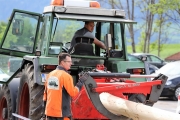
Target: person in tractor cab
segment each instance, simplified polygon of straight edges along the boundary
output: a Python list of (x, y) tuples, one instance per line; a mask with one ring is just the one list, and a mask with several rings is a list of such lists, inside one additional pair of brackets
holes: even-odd
[(85, 37), (93, 39), (93, 42), (91, 42), (103, 49), (107, 49), (106, 48), (105, 44), (97, 39), (92, 33), (94, 29), (95, 23), (92, 21), (85, 21), (84, 27), (76, 31), (73, 37), (71, 42), (71, 46), (69, 52), (70, 54), (73, 48), (77, 43), (76, 40), (80, 37)]
[(43, 98), (45, 110), (45, 113), (41, 119), (48, 120), (70, 120), (71, 116), (71, 110), (70, 105), (71, 97), (73, 97), (77, 95), (81, 89), (83, 84), (83, 81), (81, 80), (78, 81), (76, 85), (77, 86), (74, 86), (72, 77), (68, 72), (72, 64), (71, 56), (67, 53), (60, 53), (58, 57), (59, 61), (58, 60), (59, 64), (56, 69), (49, 73), (46, 78), (44, 94)]

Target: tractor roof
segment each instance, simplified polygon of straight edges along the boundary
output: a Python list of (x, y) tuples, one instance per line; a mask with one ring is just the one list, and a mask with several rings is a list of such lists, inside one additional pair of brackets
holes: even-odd
[(52, 6), (48, 6), (44, 8), (44, 13), (51, 12), (59, 13), (70, 14), (80, 14), (91, 15), (110, 16), (114, 16), (122, 18), (125, 18), (125, 12), (124, 10), (112, 9), (105, 9), (99, 8), (83, 7), (74, 7), (66, 6), (68, 7), (62, 6), (54, 6), (50, 5)]
[(86, 21), (91, 20), (95, 21), (114, 22), (134, 23), (137, 23), (134, 21), (130, 20), (126, 20), (125, 17), (125, 12), (124, 10), (116, 9), (107, 9), (101, 8), (99, 2), (95, 1), (91, 1), (73, 0), (52, 0), (50, 6), (46, 6), (44, 9), (43, 13), (55, 13), (55, 16), (60, 19), (72, 19)]
[(44, 12), (42, 13), (55, 13), (55, 14), (57, 18), (66, 19), (70, 19), (81, 20), (85, 21), (88, 20), (99, 21), (116, 22), (134, 23), (136, 23), (135, 21), (131, 20), (129, 20), (125, 19), (125, 12), (124, 10), (112, 9), (95, 8), (87, 7), (78, 7), (66, 6), (68, 7), (62, 6), (55, 6), (51, 5), (44, 8)]

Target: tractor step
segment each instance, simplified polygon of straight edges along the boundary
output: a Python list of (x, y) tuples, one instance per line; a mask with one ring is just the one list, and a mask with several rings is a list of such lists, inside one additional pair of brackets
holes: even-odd
[(13, 113), (11, 114), (17, 118), (19, 118), (23, 120), (31, 120), (31, 119), (24, 117), (15, 113)]

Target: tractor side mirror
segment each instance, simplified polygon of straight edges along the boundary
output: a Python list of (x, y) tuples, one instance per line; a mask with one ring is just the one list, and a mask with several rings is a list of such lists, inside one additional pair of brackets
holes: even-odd
[(19, 36), (22, 35), (24, 26), (24, 21), (20, 19), (14, 19), (12, 23), (12, 34), (15, 35)]

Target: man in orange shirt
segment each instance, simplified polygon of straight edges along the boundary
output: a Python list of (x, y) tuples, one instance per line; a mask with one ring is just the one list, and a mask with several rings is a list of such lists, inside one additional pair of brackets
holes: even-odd
[(72, 76), (67, 72), (70, 68), (72, 64), (71, 56), (69, 54), (65, 53), (60, 53), (58, 57), (59, 59), (59, 64), (56, 69), (49, 73), (46, 79), (43, 100), (45, 104), (45, 114), (47, 118), (47, 120), (70, 120), (71, 114), (70, 101), (71, 103), (71, 97), (73, 97), (77, 95), (81, 89), (83, 84), (81, 80), (80, 79), (76, 85), (77, 86), (74, 86)]

